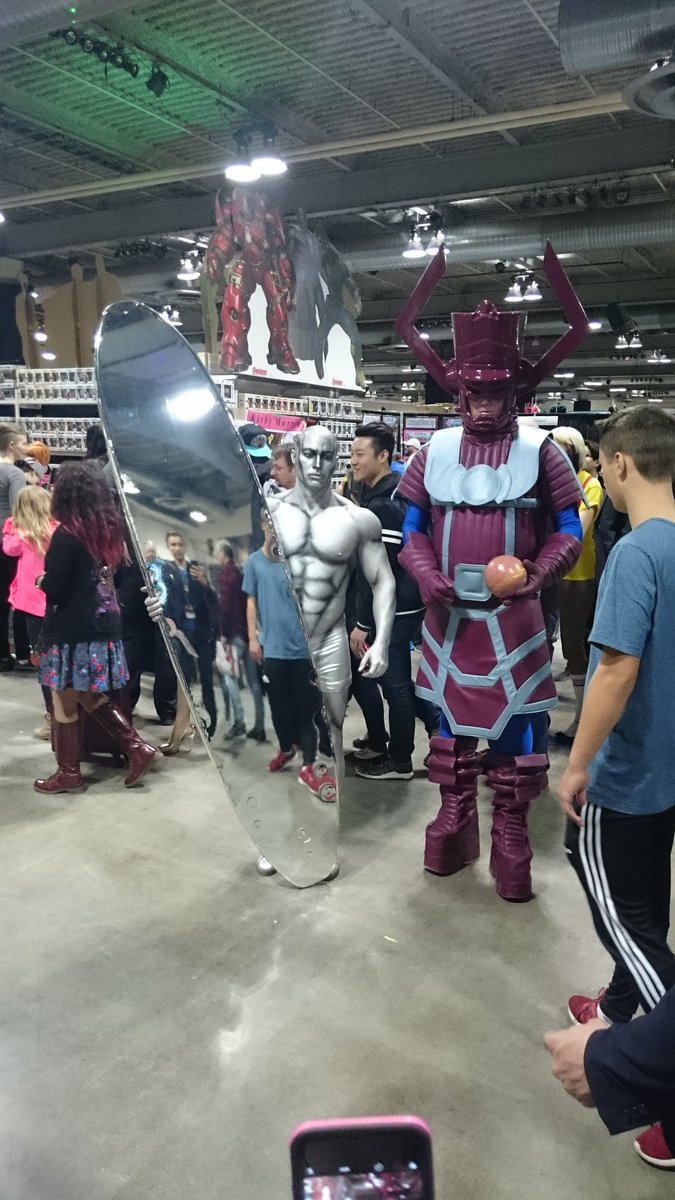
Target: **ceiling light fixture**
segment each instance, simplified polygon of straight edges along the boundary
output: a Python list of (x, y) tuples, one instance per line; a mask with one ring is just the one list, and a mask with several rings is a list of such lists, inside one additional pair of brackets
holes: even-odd
[(156, 98), (160, 98), (164, 93), (169, 85), (169, 78), (161, 68), (160, 64), (155, 62), (152, 67), (151, 73), (146, 83), (146, 87)]
[(402, 252), (403, 257), (409, 259), (420, 259), (426, 257), (426, 252), (421, 240), (419, 233), (414, 223), (409, 230), (409, 240)]
[(177, 278), (184, 281), (193, 281), (199, 277), (200, 271), (195, 260), (192, 256), (188, 255), (181, 262), (181, 266), (177, 274)]
[(603, 325), (601, 320), (597, 319), (589, 321), (588, 328), (590, 332), (597, 332), (602, 330)]
[(6, 218), (4, 214), (5, 213), (0, 212), (0, 224), (2, 224), (5, 222)]
[(541, 301), (543, 298), (539, 285), (535, 279), (531, 279), (524, 294), (524, 300), (529, 302), (532, 301)]
[(427, 245), (426, 254), (431, 257), (435, 255), (445, 244), (445, 235), (442, 230), (438, 230), (431, 237)]
[(33, 334), (34, 340), (40, 343), (44, 343), (48, 341), (48, 336), (45, 330), (44, 326), (45, 325), (41, 323), (36, 329)]
[(571, 371), (565, 371), (563, 372), (556, 372), (553, 377), (557, 379), (566, 380), (570, 380), (575, 377), (575, 373)]
[(252, 164), (250, 155), (251, 133), (245, 130), (239, 130), (235, 135), (237, 143), (237, 158), (225, 168), (225, 176), (228, 181), (236, 183), (252, 183), (258, 181), (261, 177), (261, 171)]
[(521, 303), (523, 300), (523, 295), (520, 283), (515, 278), (505, 296), (505, 301), (509, 303)]
[(628, 348), (628, 342), (626, 336), (623, 334), (619, 334), (616, 341), (615, 348), (617, 350), (622, 350)]
[(51, 362), (55, 361), (57, 356), (54, 352), (49, 350), (41, 351), (41, 358), (45, 361)]
[(643, 348), (643, 344), (639, 334), (636, 330), (632, 335), (629, 345), (629, 349), (633, 349), (638, 350)]
[(262, 152), (254, 157), (251, 163), (251, 167), (257, 170), (262, 177), (277, 177), (286, 173), (288, 169), (288, 164), (276, 151), (276, 139), (279, 132), (273, 125), (261, 126)]

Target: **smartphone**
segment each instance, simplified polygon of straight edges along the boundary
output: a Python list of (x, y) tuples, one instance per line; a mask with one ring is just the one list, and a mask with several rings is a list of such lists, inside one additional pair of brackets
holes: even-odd
[(433, 1200), (434, 1194), (431, 1139), (431, 1130), (421, 1118), (414, 1116), (386, 1116), (310, 1122), (295, 1128), (290, 1143), (292, 1174), (293, 1200)]

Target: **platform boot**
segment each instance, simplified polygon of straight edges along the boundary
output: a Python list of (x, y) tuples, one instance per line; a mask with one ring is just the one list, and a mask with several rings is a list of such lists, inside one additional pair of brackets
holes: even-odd
[(508, 757), (495, 755), (488, 769), (488, 782), (493, 791), (492, 849), (489, 868), (495, 880), (497, 893), (505, 900), (525, 903), (533, 898), (530, 865), (533, 855), (528, 835), (528, 813), (531, 803), (546, 789), (548, 761), (547, 755), (531, 755)]
[(439, 875), (452, 875), (478, 858), (480, 850), (477, 805), (477, 782), (481, 764), (476, 751), (478, 739), (465, 737), (449, 738), (435, 736), (430, 739), (431, 752), (428, 763), (428, 779), (439, 784), (441, 807), (434, 821), (427, 825), (424, 864), (426, 870)]
[(146, 743), (122, 712), (114, 703), (108, 701), (91, 712), (90, 716), (109, 734), (117, 739), (121, 753), (127, 758), (130, 770), (124, 780), (125, 786), (130, 787), (137, 783), (148, 770), (157, 752), (154, 747)]
[(35, 780), (33, 787), (38, 793), (51, 794), (78, 792), (84, 788), (85, 782), (80, 772), (80, 724), (79, 718), (73, 722), (65, 723), (52, 720), (52, 735), (53, 747), (58, 766), (57, 771), (48, 778)]

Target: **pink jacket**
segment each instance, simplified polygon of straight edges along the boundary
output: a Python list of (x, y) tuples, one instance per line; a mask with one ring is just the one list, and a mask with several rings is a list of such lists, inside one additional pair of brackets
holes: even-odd
[[(13, 608), (38, 617), (44, 617), (46, 609), (46, 597), (44, 592), (35, 585), (35, 579), (44, 572), (44, 556), (38, 553), (35, 547), (14, 530), (13, 521), (11, 517), (6, 520), (3, 529), (2, 549), (6, 555), (18, 558), (17, 572), (10, 586), (9, 599)], [(57, 526), (57, 521), (51, 521), (52, 533)]]

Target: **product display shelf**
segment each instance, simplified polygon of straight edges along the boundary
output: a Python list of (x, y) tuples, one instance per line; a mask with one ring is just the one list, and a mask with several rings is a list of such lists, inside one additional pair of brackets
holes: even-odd
[[(95, 373), (93, 368), (54, 368), (34, 369), (18, 366), (0, 367), (0, 402), (4, 415), (16, 421), (26, 429), (29, 441), (43, 440), (57, 458), (80, 457), (85, 454), (87, 429), (98, 422), (98, 409)], [(75, 415), (74, 409), (89, 410)]]
[[(251, 419), (273, 433), (297, 432), (297, 422), (310, 420), (326, 426), (335, 434), (338, 450), (334, 480), (336, 484), (342, 480), (349, 466), (351, 454), (351, 444), (356, 427), (361, 423), (363, 410), (361, 398), (352, 396), (336, 398), (306, 394), (293, 397), (251, 393), (240, 391), (237, 396), (237, 414), (241, 420)], [(284, 417), (296, 419), (288, 421), (288, 428), (284, 429)]]

